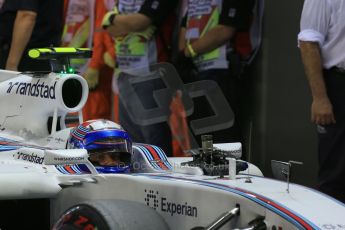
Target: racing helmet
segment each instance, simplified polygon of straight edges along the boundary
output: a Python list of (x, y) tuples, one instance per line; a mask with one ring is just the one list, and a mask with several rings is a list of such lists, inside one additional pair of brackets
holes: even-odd
[(89, 158), (99, 173), (125, 173), (130, 171), (132, 151), (132, 142), (127, 132), (119, 125), (111, 121), (102, 119), (103, 120), (93, 120), (84, 122), (72, 130), (68, 139), (67, 148), (72, 149), (80, 148), (88, 150)]

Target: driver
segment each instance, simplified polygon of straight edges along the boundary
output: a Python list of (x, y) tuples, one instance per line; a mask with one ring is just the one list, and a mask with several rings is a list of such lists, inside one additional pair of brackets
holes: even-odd
[(97, 165), (108, 166), (117, 166), (121, 164), (120, 153), (112, 152), (108, 152), (108, 150), (102, 152), (101, 151), (93, 154), (89, 156), (90, 161)]
[(67, 148), (82, 148), (87, 150), (89, 155), (89, 159), (94, 165), (98, 172), (103, 173), (122, 173), (129, 172), (130, 170), (132, 151), (132, 142), (127, 132), (123, 130), (121, 126), (111, 121), (105, 120), (91, 120), (83, 123), (72, 130), (67, 144)]

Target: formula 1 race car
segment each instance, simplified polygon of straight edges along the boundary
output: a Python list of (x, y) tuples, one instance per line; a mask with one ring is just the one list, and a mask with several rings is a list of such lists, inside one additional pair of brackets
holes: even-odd
[[(202, 148), (194, 150), (191, 157), (168, 158), (159, 147), (147, 144), (133, 143), (127, 133), (116, 123), (105, 120), (82, 121), (81, 110), (87, 100), (88, 88), (86, 81), (69, 66), (69, 58), (90, 56), (90, 50), (67, 48), (48, 48), (31, 50), (31, 56), (38, 58), (48, 58), (54, 60), (55, 64), (52, 73), (24, 73), (0, 70), (0, 230), (38, 226), (37, 222), (47, 223), (44, 228), (64, 229), (242, 229), (345, 229), (345, 205), (330, 197), (312, 189), (299, 185), (263, 177), (261, 171), (254, 165), (240, 160), (241, 145), (236, 143), (220, 144), (213, 144), (211, 138), (205, 137)], [(70, 128), (66, 127), (66, 114), (79, 112), (80, 125)], [(289, 180), (291, 163), (277, 162), (283, 166), (279, 172)], [(11, 219), (14, 215), (17, 221)], [(26, 214), (31, 218), (24, 218)]]

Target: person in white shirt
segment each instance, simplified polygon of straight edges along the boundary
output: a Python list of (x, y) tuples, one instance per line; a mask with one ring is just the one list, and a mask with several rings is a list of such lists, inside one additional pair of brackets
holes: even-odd
[(345, 38), (345, 0), (305, 0), (301, 20), (301, 30), (298, 36), (298, 40), (305, 71), (310, 87), (312, 96), (311, 115), (311, 119), (317, 126), (319, 145), (319, 158), (318, 189), (323, 192), (345, 203)]

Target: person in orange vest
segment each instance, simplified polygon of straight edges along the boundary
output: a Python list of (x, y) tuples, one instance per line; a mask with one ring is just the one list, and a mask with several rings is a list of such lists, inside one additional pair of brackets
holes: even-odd
[[(158, 41), (161, 34), (165, 34), (164, 29), (171, 29), (170, 25), (165, 24), (168, 17), (175, 9), (178, 1), (156, 0), (140, 0), (134, 1), (118, 0), (115, 9), (107, 13), (103, 20), (103, 27), (116, 39), (117, 71), (116, 75), (120, 75), (120, 73), (129, 73), (138, 76), (149, 72), (150, 65), (167, 60), (167, 53), (161, 42)], [(171, 155), (171, 134), (170, 129), (167, 123), (163, 122), (147, 125), (136, 124), (130, 117), (126, 109), (126, 105), (131, 102), (120, 100), (119, 109), (120, 123), (129, 133), (135, 142), (142, 142), (152, 144), (159, 146), (169, 155)], [(159, 88), (155, 83), (148, 83), (148, 85), (140, 88), (141, 93), (146, 90)], [(144, 93), (139, 97), (149, 103), (153, 102)], [(120, 94), (127, 89), (119, 88)]]
[(93, 52), (92, 58), (89, 61), (79, 60), (71, 62), (82, 74), (87, 81), (90, 89), (88, 100), (83, 109), (83, 114), (84, 120), (88, 120), (102, 118), (112, 120), (112, 102), (113, 98), (111, 87), (112, 76), (115, 65), (115, 52), (113, 39), (106, 32), (102, 30), (101, 25), (103, 17), (110, 8), (114, 7), (106, 0), (65, 0), (65, 7), (66, 11), (65, 24), (63, 38), (63, 46), (76, 47), (85, 47), (92, 48)]

